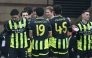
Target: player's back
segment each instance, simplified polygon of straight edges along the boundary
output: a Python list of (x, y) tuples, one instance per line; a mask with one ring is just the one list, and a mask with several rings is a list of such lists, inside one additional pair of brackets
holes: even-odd
[(53, 37), (60, 39), (65, 39), (67, 36), (67, 32), (68, 28), (70, 25), (68, 22), (68, 20), (61, 16), (55, 16), (55, 17), (50, 20), (50, 21), (52, 28), (52, 33)]
[(47, 19), (42, 18), (38, 18), (34, 20), (33, 19), (32, 24), (33, 36), (34, 39), (39, 40), (43, 40), (48, 38), (49, 25), (50, 25), (49, 21), (45, 20)]

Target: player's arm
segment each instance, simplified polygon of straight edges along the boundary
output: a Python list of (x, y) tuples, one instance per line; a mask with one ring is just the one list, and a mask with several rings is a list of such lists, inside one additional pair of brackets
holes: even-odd
[(26, 30), (27, 38), (29, 38), (29, 28), (30, 24), (29, 26), (28, 21), (26, 18)]
[(71, 20), (68, 16), (67, 18), (71, 24)]
[(29, 30), (29, 37), (32, 38), (33, 38), (33, 31), (31, 30)]
[(29, 28), (29, 37), (32, 38), (33, 38), (33, 32), (32, 23), (30, 23)]
[(10, 29), (8, 21), (7, 20), (4, 24), (4, 30), (8, 32), (10, 31)]
[(31, 47), (30, 46), (30, 40), (31, 40), (29, 36), (29, 28), (30, 24), (29, 26), (28, 21), (26, 18), (26, 28), (27, 40), (28, 45), (27, 48)]
[(49, 31), (48, 37), (52, 37), (52, 28), (50, 22), (48, 22), (48, 33)]
[(72, 28), (71, 24), (68, 19), (66, 19), (68, 31), (71, 32), (72, 32)]

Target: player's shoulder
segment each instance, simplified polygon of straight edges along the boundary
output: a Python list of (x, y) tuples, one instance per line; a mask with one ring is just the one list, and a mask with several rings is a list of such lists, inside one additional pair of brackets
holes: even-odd
[(76, 23), (77, 28), (78, 27), (82, 25), (86, 25), (81, 21), (80, 21)]
[(49, 19), (49, 22), (53, 23), (51, 22), (53, 21), (57, 18), (54, 16), (53, 18)]
[(50, 20), (48, 17), (46, 20)]
[(54, 16), (53, 20), (54, 19), (65, 20), (69, 20), (65, 17), (63, 16)]
[(92, 24), (92, 21), (90, 21), (88, 22)]
[(29, 18), (30, 21), (32, 21), (36, 19), (37, 18)]
[(26, 20), (26, 18), (20, 18), (20, 20)]
[(49, 20), (53, 20), (57, 18), (55, 15), (54, 17)]
[(10, 20), (4, 21), (7, 22), (12, 21), (12, 19), (8, 19)]
[(69, 19), (65, 18), (67, 17), (62, 17), (63, 21), (69, 23), (70, 23)]
[(78, 24), (76, 25), (83, 23), (80, 21), (76, 23)]
[(13, 21), (11, 20), (13, 19), (11, 19), (6, 21), (3, 23), (7, 23), (7, 24)]
[(7, 20), (3, 23), (6, 23), (10, 21), (11, 20)]
[(4, 26), (8, 24), (9, 20), (8, 20), (4, 22)]
[(47, 23), (50, 23), (49, 19), (48, 21), (47, 19)]
[(50, 20), (48, 20), (44, 18), (43, 20), (48, 24), (49, 22), (50, 24)]
[(25, 18), (20, 18), (20, 22), (29, 21)]

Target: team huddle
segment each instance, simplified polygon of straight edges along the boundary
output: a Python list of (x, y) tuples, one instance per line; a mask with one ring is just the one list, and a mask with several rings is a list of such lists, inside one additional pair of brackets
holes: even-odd
[(62, 9), (60, 5), (56, 5), (52, 8), (53, 7), (48, 8), (50, 7), (45, 8), (47, 9), (46, 14), (48, 14), (49, 9), (51, 12), (51, 16), (47, 16), (49, 17), (46, 19), (43, 17), (44, 13), (44, 9), (42, 7), (38, 7), (34, 10), (36, 15), (35, 14), (34, 18), (32, 18), (27, 16), (31, 14), (28, 12), (28, 8), (24, 8), (24, 11), (21, 12), (21, 16), (20, 18), (19, 11), (17, 9), (13, 9), (10, 14), (12, 18), (13, 19), (9, 20), (6, 22), (5, 23), (4, 29), (7, 34), (9, 35), (10, 43), (8, 54), (8, 58), (31, 58), (29, 57), (34, 58), (69, 58), (69, 50), (68, 52), (69, 44), (69, 37), (67, 33), (70, 32), (71, 32), (76, 36), (77, 46), (76, 48), (77, 50), (75, 58), (84, 58), (86, 54), (88, 56), (86, 57), (92, 58), (92, 31), (91, 33), (92, 29), (92, 22), (89, 21), (90, 13), (88, 11), (84, 11), (82, 14), (82, 20), (76, 24), (72, 24), (71, 26), (71, 20), (70, 20), (66, 18), (61, 15), (62, 13)]

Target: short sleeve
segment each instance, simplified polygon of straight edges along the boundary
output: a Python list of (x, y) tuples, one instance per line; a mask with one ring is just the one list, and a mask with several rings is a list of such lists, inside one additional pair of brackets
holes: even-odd
[(28, 26), (28, 27), (31, 32), (33, 30), (32, 26), (33, 28), (33, 23), (31, 21), (29, 25)]
[(6, 31), (10, 31), (9, 24), (7, 20), (4, 24), (4, 28)]

